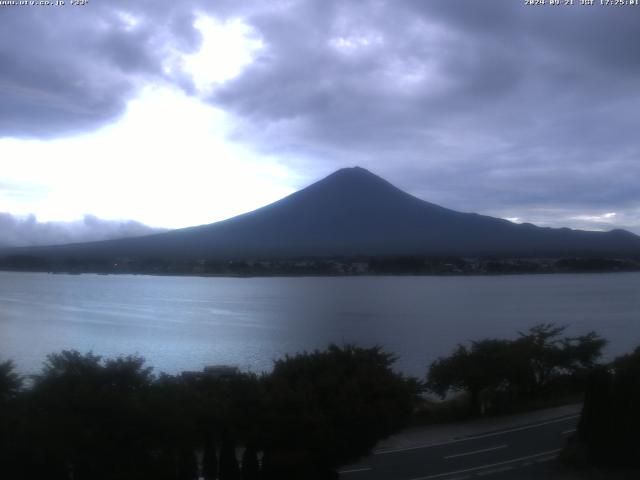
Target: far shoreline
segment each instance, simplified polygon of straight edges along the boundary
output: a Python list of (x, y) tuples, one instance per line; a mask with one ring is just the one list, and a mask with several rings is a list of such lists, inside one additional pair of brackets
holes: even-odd
[(64, 271), (20, 270), (0, 269), (1, 273), (39, 273), (53, 275), (77, 276), (82, 275), (107, 276), (135, 276), (168, 277), (213, 278), (235, 278), (239, 279), (250, 278), (364, 278), (387, 277), (431, 277), (446, 278), (453, 277), (457, 278), (464, 277), (491, 277), (559, 275), (592, 275), (638, 273), (640, 269), (628, 270), (584, 271), (534, 271), (528, 272), (464, 273), (365, 273), (359, 274), (295, 273), (288, 274), (282, 273), (247, 274), (227, 273), (182, 273), (176, 272), (170, 273), (148, 272), (108, 272), (110, 273), (87, 271), (80, 272)]

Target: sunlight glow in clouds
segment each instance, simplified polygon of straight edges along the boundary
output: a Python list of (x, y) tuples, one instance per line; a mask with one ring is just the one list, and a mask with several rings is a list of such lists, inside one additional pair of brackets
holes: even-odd
[(236, 77), (247, 65), (251, 63), (257, 51), (263, 48), (263, 42), (255, 36), (255, 32), (246, 24), (237, 19), (222, 24), (211, 17), (201, 16), (196, 21), (194, 25), (200, 32), (203, 38), (201, 48), (197, 53), (185, 56), (183, 60), (182, 68), (191, 75), (198, 91), (202, 93), (209, 93), (214, 86)]
[(168, 87), (146, 87), (138, 98), (130, 103), (124, 116), (118, 123), (87, 135), (47, 141), (0, 139), (0, 163), (3, 173), (3, 182), (27, 188), (31, 192), (27, 197), (9, 189), (0, 196), (0, 210), (21, 214), (35, 213), (40, 220), (73, 220), (90, 213), (104, 219), (134, 219), (151, 225), (173, 228), (212, 222), (260, 207), (292, 192), (288, 171), (271, 158), (259, 157), (249, 150), (224, 140), (233, 122), (226, 114)]
[(126, 26), (125, 30), (130, 31), (134, 29), (140, 22), (139, 18), (138, 18), (134, 16), (129, 13), (122, 11), (121, 11), (117, 14)]
[[(35, 214), (40, 221), (75, 220), (89, 214), (105, 219), (132, 219), (154, 226), (174, 228), (213, 222), (255, 209), (291, 193), (291, 175), (277, 160), (254, 152), (227, 139), (234, 126), (233, 117), (170, 85), (146, 85), (128, 105), (126, 112), (116, 123), (88, 134), (49, 140), (0, 138), (0, 167), (3, 173), (0, 188), (0, 210), (20, 215)], [(166, 72), (184, 72), (191, 77), (200, 95), (208, 95), (216, 86), (238, 75), (253, 59), (262, 44), (249, 27), (238, 19), (223, 23), (201, 15), (193, 25), (202, 33), (201, 49), (194, 54), (183, 55), (176, 51), (168, 57)], [(124, 20), (132, 29), (138, 20), (128, 15)]]
[(602, 222), (611, 223), (615, 222), (617, 214), (614, 212), (605, 213), (600, 215), (580, 215), (573, 217), (573, 219), (582, 221), (591, 222)]

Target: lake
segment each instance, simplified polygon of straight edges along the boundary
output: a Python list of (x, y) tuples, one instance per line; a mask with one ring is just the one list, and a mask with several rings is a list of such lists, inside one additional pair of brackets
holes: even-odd
[(568, 334), (582, 334), (594, 329), (611, 342), (606, 349), (607, 358), (630, 351), (640, 343), (640, 273), (438, 277), (408, 276), (233, 278), (124, 275), (62, 275), (0, 272), (0, 359), (13, 359), (22, 373), (37, 372), (47, 354), (67, 348), (110, 356), (136, 353), (145, 357), (156, 370), (174, 373), (185, 370), (198, 370), (209, 364), (230, 364), (257, 372), (270, 370), (273, 360), (285, 354), (327, 346), (331, 342), (371, 346), (377, 344), (398, 355), (397, 369), (422, 377), (431, 361), (450, 352), (459, 342), (490, 337), (512, 338), (535, 323), (550, 322), (569, 325)]

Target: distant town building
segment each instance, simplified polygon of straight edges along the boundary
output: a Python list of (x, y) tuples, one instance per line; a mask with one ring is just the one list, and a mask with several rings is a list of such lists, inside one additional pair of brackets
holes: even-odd
[(239, 375), (240, 371), (237, 366), (223, 365), (211, 365), (209, 366), (205, 366), (203, 370), (204, 375), (214, 378), (234, 377)]
[(197, 380), (200, 379), (230, 379), (238, 376), (241, 374), (240, 370), (237, 366), (225, 365), (212, 365), (208, 366), (205, 366), (202, 371), (186, 371), (182, 373), (184, 377)]

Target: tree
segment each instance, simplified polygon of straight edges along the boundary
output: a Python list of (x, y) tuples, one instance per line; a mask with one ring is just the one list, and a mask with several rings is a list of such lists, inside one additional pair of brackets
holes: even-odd
[(601, 367), (592, 370), (588, 375), (586, 392), (578, 428), (578, 436), (588, 447), (587, 456), (594, 464), (606, 464), (612, 453), (613, 432), (611, 415), (612, 411), (611, 391), (613, 376), (609, 368)]
[(615, 437), (618, 456), (617, 463), (624, 466), (640, 467), (640, 443), (637, 438), (640, 430), (640, 346), (633, 353), (616, 358), (613, 364), (613, 380), (611, 391), (612, 403), (611, 407), (613, 428)]
[(597, 362), (602, 353), (602, 350), (608, 342), (593, 331), (584, 335), (571, 338), (565, 338), (561, 340), (562, 350), (564, 354), (564, 368), (573, 373), (587, 372), (597, 365)]
[(514, 340), (488, 339), (471, 342), (470, 348), (459, 344), (450, 356), (440, 358), (431, 364), (427, 376), (427, 389), (444, 398), (449, 392), (464, 391), (469, 394), (470, 413), (475, 414), (484, 412), (482, 397), (529, 400), (537, 397), (544, 392), (557, 392), (561, 387), (571, 386), (578, 380), (583, 380), (587, 371), (595, 365), (606, 342), (594, 332), (576, 337), (560, 337), (567, 328), (548, 324), (538, 324)]
[(448, 357), (442, 357), (432, 363), (428, 372), (427, 385), (428, 389), (444, 398), (451, 391), (465, 391), (469, 393), (470, 413), (482, 413), (482, 407), (480, 397), (483, 391), (494, 391), (503, 386), (509, 374), (507, 369), (511, 367), (506, 361), (510, 355), (510, 342), (503, 340), (487, 339), (485, 340), (471, 342), (471, 349), (459, 344), (452, 355)]
[(276, 361), (273, 372), (264, 378), (267, 401), (266, 413), (262, 425), (262, 445), (265, 452), (263, 460), (265, 478), (332, 478), (335, 468), (368, 453), (375, 443), (403, 426), (413, 411), (414, 403), (420, 391), (419, 382), (396, 373), (391, 368), (395, 358), (378, 347), (365, 349), (349, 345), (342, 347), (332, 345), (325, 351), (299, 354)]
[(64, 351), (48, 357), (41, 374), (35, 377), (31, 397), (33, 408), (34, 444), (29, 448), (37, 455), (43, 454), (44, 470), (52, 469), (72, 472), (75, 479), (131, 479), (143, 476), (152, 461), (149, 455), (149, 442), (153, 441), (150, 432), (154, 419), (149, 416), (146, 406), (146, 397), (152, 380), (151, 369), (144, 366), (144, 359), (137, 357), (125, 357), (103, 362), (101, 358), (91, 353), (82, 354), (76, 351)]
[[(276, 362), (273, 373), (259, 377), (249, 374), (216, 376), (206, 372), (154, 376), (141, 357), (106, 359), (92, 353), (65, 351), (49, 356), (29, 388), (21, 391), (11, 363), (2, 364), (0, 383), (6, 400), (0, 407), (0, 462), (3, 474), (12, 478), (60, 480), (130, 480), (144, 478), (163, 480), (192, 480), (198, 475), (196, 451), (203, 451), (202, 472), (207, 479), (319, 479), (337, 478), (336, 467), (369, 452), (376, 442), (404, 425), (411, 414), (421, 387), (418, 381), (396, 373), (391, 369), (395, 358), (377, 347), (369, 349), (331, 346), (325, 351), (289, 356)], [(240, 471), (235, 454), (236, 445), (246, 445)], [(6, 429), (4, 419), (18, 423)], [(261, 470), (257, 449), (263, 452)]]
[(578, 430), (578, 439), (589, 461), (595, 465), (615, 467), (640, 467), (640, 443), (637, 438), (640, 427), (640, 358), (640, 346), (633, 353), (616, 358), (608, 367), (596, 368), (589, 376), (589, 381)]
[(260, 476), (260, 469), (258, 460), (257, 451), (253, 444), (248, 444), (245, 449), (243, 453), (242, 460), (242, 480), (259, 480)]
[[(148, 415), (155, 420), (149, 426), (149, 433), (152, 437), (148, 443), (157, 453), (160, 460), (154, 463), (162, 464), (160, 473), (163, 479), (181, 479), (193, 474), (194, 478), (195, 452), (203, 443), (207, 449), (205, 455), (210, 454), (209, 447), (214, 435), (204, 435), (199, 427), (200, 398), (186, 375), (175, 376), (162, 373), (152, 384), (146, 405)], [(215, 458), (205, 458), (205, 468), (216, 462)]]
[(12, 361), (8, 360), (9, 361), (0, 362), (0, 405), (4, 404), (16, 396), (22, 386), (23, 380), (15, 371), (15, 366)]
[(10, 361), (0, 362), (0, 463), (3, 475), (7, 475), (11, 476), (11, 473), (19, 474), (21, 465), (15, 450), (17, 437), (19, 436), (19, 425), (17, 425), (17, 418), (15, 401), (22, 387), (22, 378), (16, 373), (14, 364)]
[(552, 323), (534, 325), (527, 333), (519, 332), (520, 338), (514, 341), (514, 353), (520, 357), (518, 364), (522, 365), (523, 358), (526, 358), (526, 372), (519, 372), (521, 394), (529, 396), (535, 396), (555, 378), (565, 375), (575, 375), (586, 371), (593, 367), (607, 342), (592, 331), (579, 337), (561, 337), (567, 326), (557, 326)]
[(177, 471), (176, 480), (196, 480), (198, 475), (197, 468), (197, 462), (194, 450), (188, 447), (179, 451), (177, 457)]
[(217, 478), (218, 468), (218, 464), (215, 445), (211, 440), (207, 440), (204, 445), (203, 453), (202, 468), (202, 472), (206, 480), (214, 480)]
[(220, 453), (220, 469), (219, 474), (220, 480), (240, 480), (240, 472), (235, 450), (235, 444), (229, 434), (227, 432), (223, 437)]

